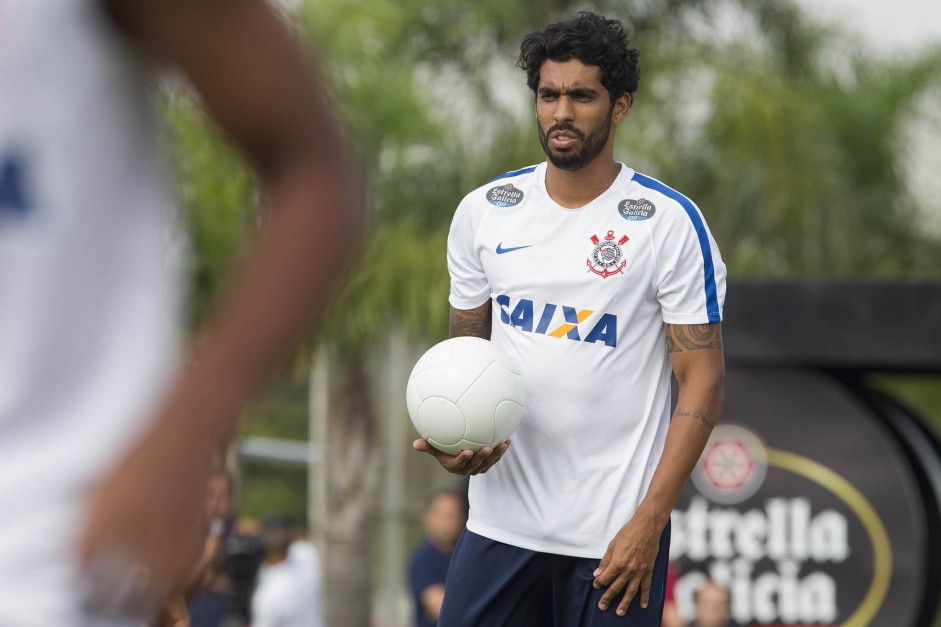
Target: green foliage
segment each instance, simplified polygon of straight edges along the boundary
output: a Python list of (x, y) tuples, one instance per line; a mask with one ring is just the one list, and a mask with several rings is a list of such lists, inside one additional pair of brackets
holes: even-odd
[[(842, 49), (838, 62), (831, 43), (840, 39), (832, 30), (808, 22), (792, 2), (675, 0), (665, 1), (595, 2), (593, 8), (630, 22), (642, 54), (642, 81), (636, 104), (618, 136), (618, 157), (686, 193), (704, 210), (733, 276), (815, 276), (932, 277), (941, 265), (941, 244), (920, 228), (920, 208), (905, 187), (903, 130), (920, 98), (939, 85), (941, 51), (889, 62)], [(465, 193), (503, 172), (542, 160), (525, 87), (516, 106), (496, 94), (524, 78), (513, 66), (520, 36), (556, 17), (572, 14), (583, 5), (559, 0), (530, 3), (452, 0), (430, 5), (422, 0), (379, 0), (367, 4), (336, 0), (304, 5), (300, 20), (321, 54), (332, 99), (357, 148), (370, 207), (371, 237), (351, 254), (357, 266), (330, 310), (320, 336), (334, 342), (350, 360), (359, 360), (395, 323), (428, 342), (445, 336), (448, 311), (444, 245), (451, 214)], [(252, 219), (256, 181), (182, 89), (164, 99), (184, 214), (192, 238), (191, 265), (194, 321), (204, 316)], [(715, 36), (717, 9), (735, 6), (752, 27), (741, 36)]]
[(302, 441), (308, 440), (308, 395), (306, 378), (287, 372), (278, 378), (263, 397), (248, 410), (243, 423), (243, 431), (250, 431), (251, 435)]
[(893, 374), (881, 374), (867, 376), (867, 383), (877, 388), (887, 391), (917, 414), (927, 419), (929, 423), (941, 437), (941, 386), (936, 375), (924, 374), (920, 375), (910, 374), (903, 375)]
[(191, 245), (188, 258), (191, 292), (191, 320), (195, 323), (204, 318), (223, 280), (254, 213), (250, 197), (257, 184), (238, 154), (234, 152), (208, 120), (201, 107), (187, 91), (181, 89), (174, 92), (165, 93), (161, 102), (163, 115), (168, 131), (171, 157), (176, 170), (177, 196), (188, 231)]
[(288, 517), (292, 521), (303, 522), (307, 517), (306, 504), (307, 470), (303, 467), (255, 462), (244, 462), (242, 466), (242, 491), (239, 504), (239, 516), (262, 519), (268, 516), (276, 515)]
[(925, 234), (921, 224), (922, 212), (907, 189), (904, 168), (907, 155), (905, 129), (920, 100), (941, 84), (941, 54), (933, 50), (911, 59), (879, 60), (858, 51), (843, 50), (839, 58), (829, 45), (831, 32), (806, 22), (796, 7), (784, 2), (743, 2), (742, 6), (751, 13), (758, 32), (726, 41), (701, 39), (665, 52), (653, 61), (654, 70), (645, 82), (621, 143), (631, 145), (639, 155), (638, 163), (696, 200), (707, 217), (733, 276), (939, 277), (941, 242)]
[[(307, 484), (307, 468), (303, 467), (257, 461), (243, 461), (240, 466), (242, 471), (239, 512), (241, 516), (260, 518), (270, 515), (285, 515), (298, 522), (306, 520)], [(308, 440), (308, 411), (306, 378), (293, 375), (289, 372), (278, 378), (263, 397), (249, 409), (242, 423), (240, 431), (243, 436), (248, 435), (302, 441)]]
[[(729, 265), (747, 274), (782, 275), (903, 276), (936, 275), (941, 253), (938, 244), (922, 237), (913, 200), (904, 185), (900, 139), (904, 123), (924, 89), (939, 75), (925, 72), (926, 60), (906, 67), (886, 67), (877, 62), (858, 60), (848, 81), (823, 73), (803, 76), (800, 80), (790, 80), (759, 56), (739, 54), (734, 70), (717, 75), (713, 95), (713, 113), (702, 139), (703, 150), (691, 159), (692, 171), (699, 176), (691, 192), (713, 207), (716, 236), (725, 241)], [(936, 73), (941, 66), (933, 59)]]
[[(934, 52), (910, 59), (883, 61), (845, 50), (839, 63), (833, 61), (833, 31), (808, 23), (793, 3), (737, 0), (737, 4), (684, 0), (593, 3), (595, 9), (629, 21), (642, 52), (642, 83), (635, 108), (619, 132), (619, 157), (695, 198), (707, 216), (733, 275), (938, 276), (939, 244), (919, 228), (919, 207), (905, 188), (903, 129), (920, 97), (938, 85), (941, 54)], [(513, 105), (494, 96), (507, 83), (524, 79), (512, 66), (520, 37), (556, 17), (570, 14), (583, 6), (561, 0), (532, 3), (453, 0), (430, 5), (420, 0), (377, 0), (366, 5), (348, 0), (305, 4), (300, 18), (321, 53), (333, 100), (356, 145), (368, 192), (372, 237), (356, 252), (357, 269), (332, 309), (324, 334), (354, 356), (362, 354), (394, 322), (423, 337), (443, 337), (447, 320), (444, 238), (453, 210), (464, 194), (500, 173), (542, 160), (527, 102)], [(193, 319), (202, 317), (252, 220), (255, 182), (238, 156), (227, 148), (194, 101), (179, 91), (166, 99), (165, 109), (181, 183), (180, 195), (192, 238)], [(755, 26), (742, 37), (714, 37), (717, 6), (736, 6)]]
[(376, 231), (357, 270), (350, 279), (335, 304), (324, 333), (326, 338), (341, 345), (347, 355), (362, 355), (376, 344), (392, 323), (404, 323), (413, 337), (423, 337), (436, 341), (447, 337), (448, 303), (448, 277), (445, 265), (445, 232), (425, 232), (415, 221), (403, 221)]

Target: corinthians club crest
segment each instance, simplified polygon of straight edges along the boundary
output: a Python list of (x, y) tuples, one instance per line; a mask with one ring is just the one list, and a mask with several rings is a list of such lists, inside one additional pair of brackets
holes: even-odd
[(616, 274), (622, 273), (627, 261), (623, 257), (621, 246), (629, 240), (628, 236), (624, 235), (617, 240), (613, 230), (609, 230), (602, 240), (596, 235), (592, 235), (590, 239), (595, 246), (586, 262), (589, 271), (594, 273), (605, 279)]

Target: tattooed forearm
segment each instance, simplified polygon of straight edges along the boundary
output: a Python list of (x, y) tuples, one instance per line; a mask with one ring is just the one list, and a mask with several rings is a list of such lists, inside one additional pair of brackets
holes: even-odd
[(721, 331), (719, 324), (681, 325), (675, 325), (667, 324), (666, 329), (666, 347), (669, 354), (685, 350), (695, 350), (715, 348), (722, 348)]
[(674, 416), (685, 417), (690, 417), (695, 420), (698, 420), (711, 430), (714, 427), (716, 423), (715, 419), (710, 417), (707, 413), (700, 409), (698, 409), (691, 413), (689, 410), (683, 408), (677, 407), (674, 413)]
[(460, 310), (452, 308), (450, 320), (450, 338), (466, 336), (478, 337), (489, 340), (491, 337), (491, 324), (492, 314), (489, 300), (484, 306), (471, 310)]

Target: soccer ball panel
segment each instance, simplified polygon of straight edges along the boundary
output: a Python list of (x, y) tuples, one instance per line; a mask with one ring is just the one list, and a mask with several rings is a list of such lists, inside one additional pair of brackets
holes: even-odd
[(477, 443), (473, 443), (463, 439), (454, 444), (448, 444), (440, 442), (432, 438), (426, 438), (431, 445), (437, 449), (450, 455), (457, 455), (461, 450), (469, 449), (475, 452), (484, 445)]
[(496, 408), (494, 414), (494, 436), (490, 446), (494, 446), (506, 440), (516, 429), (522, 416), (523, 406), (514, 400), (504, 400), (499, 403)]
[[(462, 396), (477, 377), (482, 372), (494, 361), (489, 351), (482, 350), (478, 342), (485, 342), (479, 338), (468, 337), (449, 340), (435, 346), (418, 361), (412, 372), (412, 377), (419, 397), (424, 398), (431, 395), (444, 397), (455, 402)], [(447, 345), (449, 350), (436, 350), (443, 344)], [(457, 340), (469, 340), (469, 342), (461, 342)], [(426, 360), (430, 353), (430, 359)]]
[(413, 417), (413, 422), (416, 428), (422, 436), (427, 439), (433, 437), (436, 441), (446, 444), (453, 444), (458, 442), (465, 436), (465, 418), (461, 411), (454, 403), (447, 399), (439, 397), (425, 398), (420, 404), (417, 413)]

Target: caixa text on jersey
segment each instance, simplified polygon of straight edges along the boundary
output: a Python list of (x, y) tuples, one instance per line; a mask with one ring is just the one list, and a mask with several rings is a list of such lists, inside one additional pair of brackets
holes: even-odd
[[(584, 328), (580, 326), (596, 313), (594, 310), (584, 309), (550, 303), (546, 303), (538, 308), (531, 299), (519, 299), (511, 310), (511, 297), (502, 293), (494, 299), (500, 308), (500, 318), (501, 322), (525, 332), (531, 332), (557, 338), (562, 338), (589, 343), (601, 343), (612, 348), (617, 346), (617, 315), (602, 312), (593, 322), (589, 322)], [(588, 332), (583, 338), (579, 330)]]

